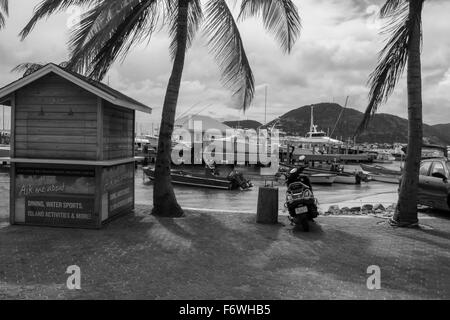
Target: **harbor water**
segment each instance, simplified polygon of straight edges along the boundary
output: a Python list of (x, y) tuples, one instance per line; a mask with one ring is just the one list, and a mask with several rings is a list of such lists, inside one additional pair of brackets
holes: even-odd
[[(258, 188), (267, 185), (279, 189), (279, 213), (282, 215), (287, 213), (284, 209), (285, 193), (286, 189), (283, 178), (278, 181), (269, 180), (265, 181), (261, 177), (254, 179), (250, 176), (254, 186), (252, 189), (244, 191), (236, 190), (221, 190), (184, 186), (174, 186), (177, 199), (181, 206), (185, 208), (243, 213), (256, 213), (258, 197)], [(360, 206), (367, 203), (374, 202), (390, 205), (397, 200), (397, 185), (371, 181), (360, 185), (356, 185), (334, 184), (330, 186), (313, 185), (314, 192), (319, 201), (319, 206), (321, 210), (327, 210), (330, 205), (341, 204), (350, 207)], [(140, 167), (136, 171), (135, 193), (136, 191), (136, 204), (141, 205), (148, 205), (150, 211), (153, 201), (153, 184), (144, 174)], [(4, 221), (9, 215), (9, 174), (6, 172), (0, 172), (0, 219)], [(350, 167), (345, 170), (351, 170)]]

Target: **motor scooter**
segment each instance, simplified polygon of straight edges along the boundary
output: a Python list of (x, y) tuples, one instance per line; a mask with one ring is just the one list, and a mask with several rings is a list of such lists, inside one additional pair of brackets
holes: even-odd
[(317, 208), (318, 201), (314, 196), (311, 184), (308, 176), (302, 174), (307, 165), (302, 165), (292, 169), (287, 173), (281, 173), (285, 175), (287, 188), (285, 206), (289, 212), (289, 219), (293, 225), (300, 225), (305, 232), (309, 231), (309, 221), (311, 221), (318, 216), (318, 206)]

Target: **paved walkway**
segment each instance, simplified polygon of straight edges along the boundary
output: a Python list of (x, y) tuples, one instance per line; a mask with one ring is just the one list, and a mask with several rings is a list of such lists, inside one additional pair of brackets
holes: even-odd
[[(148, 215), (148, 206), (139, 206), (134, 213), (120, 219), (99, 231), (9, 226), (6, 221), (0, 222), (0, 299), (135, 299), (392, 299), (450, 299), (450, 220), (442, 216), (423, 219), (424, 228), (420, 230), (406, 229), (394, 229), (386, 224), (384, 220), (368, 217), (358, 218), (320, 217), (310, 233), (305, 233), (290, 226), (286, 217), (280, 217), (281, 224), (274, 226), (256, 225), (254, 215), (219, 213), (188, 212), (184, 219), (163, 219)], [(66, 288), (66, 267), (77, 264), (81, 269), (81, 290), (71, 291)], [(381, 290), (367, 290), (367, 268), (372, 265), (381, 267)]]

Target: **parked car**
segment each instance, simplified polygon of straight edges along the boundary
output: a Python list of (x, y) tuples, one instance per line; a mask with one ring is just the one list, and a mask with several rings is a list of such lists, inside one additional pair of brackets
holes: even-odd
[(450, 211), (450, 161), (444, 158), (438, 158), (434, 159), (426, 159), (421, 162), (419, 182), (418, 200), (419, 204), (425, 205), (434, 208), (441, 210)]

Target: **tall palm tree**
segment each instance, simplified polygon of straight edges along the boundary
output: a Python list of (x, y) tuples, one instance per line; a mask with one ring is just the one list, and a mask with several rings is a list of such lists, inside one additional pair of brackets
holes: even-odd
[(2, 29), (5, 25), (5, 18), (8, 14), (8, 0), (0, 0), (0, 29)]
[(408, 123), (408, 146), (402, 181), (400, 187), (399, 198), (396, 212), (390, 223), (396, 226), (409, 227), (418, 225), (418, 217), (417, 208), (419, 173), (423, 135), (422, 128), (422, 100), (421, 65), (422, 23), (422, 12), (424, 0), (387, 0), (382, 8), (380, 13), (381, 17), (390, 19), (385, 30), (391, 35), (381, 53), (378, 65), (370, 77), (369, 81), (371, 88), (369, 96), (369, 103), (363, 120), (356, 133), (361, 133), (367, 126), (371, 117), (377, 110), (381, 103), (385, 102), (392, 93), (406, 66), (407, 69)]
[(170, 49), (173, 65), (164, 100), (155, 172), (154, 201), (153, 214), (164, 216), (180, 216), (184, 214), (176, 200), (170, 178), (171, 154), (171, 139), (174, 127), (175, 116), (186, 52), (199, 28), (204, 21), (209, 48), (221, 68), (223, 84), (242, 99), (241, 109), (247, 110), (254, 96), (254, 78), (236, 22), (252, 16), (262, 17), (265, 28), (274, 34), (284, 52), (290, 52), (300, 32), (301, 25), (297, 9), (291, 0), (241, 0), (240, 11), (237, 21), (234, 17), (228, 3), (236, 0), (207, 0), (204, 8), (200, 0), (126, 0), (122, 1), (100, 0), (45, 0), (36, 9), (33, 17), (21, 33), (22, 37), (26, 37), (40, 19), (75, 4), (89, 6), (89, 10), (83, 16), (79, 25), (74, 28), (70, 42), (71, 51), (70, 68), (82, 72), (95, 79), (102, 79), (112, 64), (119, 57), (124, 58), (129, 52), (132, 46), (149, 38), (161, 25), (168, 26), (171, 42)]

